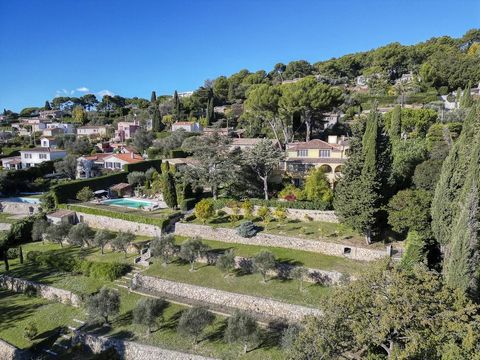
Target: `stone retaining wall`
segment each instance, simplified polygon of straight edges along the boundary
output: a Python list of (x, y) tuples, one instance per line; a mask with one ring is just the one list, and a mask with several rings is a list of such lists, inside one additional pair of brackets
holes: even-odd
[(123, 360), (155, 360), (159, 359), (166, 360), (215, 360), (215, 359), (176, 351), (168, 350), (157, 347), (150, 346), (134, 342), (100, 336), (96, 336), (84, 333), (76, 330), (73, 340), (73, 344), (83, 344), (89, 348), (92, 352), (96, 354), (106, 350), (112, 347), (114, 347)]
[(104, 229), (117, 232), (119, 231), (130, 232), (136, 235), (153, 236), (161, 235), (162, 231), (160, 227), (153, 225), (130, 221), (108, 217), (107, 216), (93, 215), (80, 212), (76, 212), (77, 218), (78, 221), (83, 222), (94, 228), (100, 229)]
[(225, 307), (251, 312), (274, 318), (281, 317), (291, 321), (299, 321), (308, 315), (321, 315), (321, 310), (298, 305), (290, 304), (271, 299), (235, 293), (209, 288), (161, 279), (154, 277), (136, 274), (132, 281), (132, 287), (145, 290), (151, 292), (158, 292), (205, 303)]
[(10, 202), (2, 201), (0, 203), (2, 211), (3, 212), (16, 215), (30, 215), (33, 210), (33, 213), (38, 213), (40, 210), (40, 206), (39, 204), (35, 204), (15, 202)]
[(24, 292), (27, 287), (30, 286), (36, 289), (38, 296), (50, 300), (77, 307), (81, 306), (81, 300), (79, 296), (69, 291), (62, 289), (57, 288), (27, 280), (19, 278), (16, 278), (5, 275), (0, 275), (0, 287), (16, 292)]
[(235, 229), (221, 228), (214, 228), (210, 226), (177, 222), (175, 225), (175, 234), (185, 236), (192, 237), (197, 236), (203, 239), (220, 241), (230, 243), (238, 243), (250, 245), (278, 247), (321, 253), (329, 255), (345, 257), (356, 260), (372, 261), (388, 256), (387, 251), (376, 250), (363, 248), (323, 241), (289, 237), (264, 233), (258, 233), (254, 236), (250, 238), (245, 238), (237, 235)]
[(30, 359), (28, 355), (25, 351), (21, 350), (16, 347), (5, 341), (0, 339), (0, 359), (3, 360), (25, 360)]
[[(301, 209), (287, 208), (287, 217), (288, 219), (304, 221), (311, 221), (307, 218), (309, 218), (313, 221), (318, 221), (334, 223), (340, 223), (338, 218), (333, 211), (329, 211), (311, 210)], [(233, 213), (232, 209), (228, 207), (225, 207), (220, 210), (225, 211), (228, 215)], [(255, 213), (261, 206), (255, 205), (254, 209)], [(269, 210), (273, 213), (275, 210), (275, 208), (270, 206)], [(241, 208), (239, 213), (243, 214), (243, 210)]]

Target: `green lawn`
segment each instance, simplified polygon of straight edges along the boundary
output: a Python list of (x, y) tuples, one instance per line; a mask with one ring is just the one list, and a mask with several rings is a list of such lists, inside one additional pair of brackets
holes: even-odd
[[(306, 267), (325, 270), (329, 270), (352, 274), (359, 273), (368, 266), (368, 262), (357, 261), (342, 257), (333, 256), (305, 251), (282, 248), (274, 247), (269, 247), (222, 242), (210, 240), (202, 240), (202, 242), (210, 246), (213, 251), (220, 252), (229, 249), (233, 249), (236, 256), (251, 257), (263, 250), (267, 250), (273, 253), (278, 261), (296, 265), (302, 265)], [(180, 236), (175, 236), (176, 243), (180, 244), (187, 238)]]
[(329, 288), (311, 283), (305, 283), (303, 292), (299, 291), (299, 285), (297, 281), (273, 278), (266, 283), (262, 283), (262, 277), (258, 274), (243, 274), (237, 273), (233, 276), (225, 278), (221, 272), (213, 265), (201, 264), (197, 264), (195, 272), (189, 272), (190, 265), (176, 261), (166, 266), (162, 266), (161, 261), (157, 260), (142, 274), (159, 277), (163, 279), (175, 281), (242, 294), (270, 298), (285, 302), (309, 306), (318, 306), (319, 302), (318, 300), (329, 292)]
[[(318, 221), (311, 221), (289, 220), (282, 222), (276, 220), (272, 220), (267, 223), (263, 223), (260, 218), (254, 218), (253, 221), (261, 231), (272, 234), (288, 236), (308, 239), (326, 241), (348, 245), (373, 248), (378, 248), (382, 249), (386, 246), (381, 242), (377, 242), (367, 246), (364, 237), (342, 224)], [(234, 222), (230, 221), (229, 215), (216, 216), (209, 220), (205, 224), (213, 227), (236, 228), (240, 224), (242, 220)], [(203, 225), (203, 222), (198, 219), (190, 220), (190, 222)]]
[(15, 215), (1, 212), (0, 215), (0, 223), (13, 223), (19, 220), (17, 219), (19, 218), (15, 218)]
[[(52, 330), (69, 325), (76, 325), (72, 321), (74, 318), (79, 319), (84, 319), (84, 311), (76, 308), (58, 303), (50, 302), (44, 299), (35, 297), (28, 297), (22, 294), (18, 294), (4, 290), (0, 290), (0, 337), (10, 343), (20, 348), (28, 348), (34, 343), (42, 341)], [(25, 339), (23, 335), (25, 326), (30, 323), (34, 323), (38, 330), (38, 334), (35, 339), (31, 342)]]

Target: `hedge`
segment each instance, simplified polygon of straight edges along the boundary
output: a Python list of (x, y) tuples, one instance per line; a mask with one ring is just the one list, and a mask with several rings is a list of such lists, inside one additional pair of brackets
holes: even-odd
[(169, 151), (169, 158), (183, 158), (187, 157), (188, 154), (183, 151), (184, 150), (178, 149), (174, 149)]
[(112, 281), (124, 275), (129, 272), (131, 268), (129, 265), (120, 263), (94, 262), (92, 261), (82, 260), (77, 263), (77, 268), (79, 272), (86, 276), (99, 279)]
[[(317, 210), (321, 211), (328, 210), (332, 210), (331, 204), (326, 202), (299, 201), (281, 201), (273, 199), (268, 200), (251, 198), (250, 201), (253, 205), (261, 206), (274, 207), (279, 207), (295, 209), (312, 210)], [(239, 200), (224, 198), (214, 200), (214, 205), (215, 209), (220, 209), (224, 207), (228, 207), (229, 203), (233, 201), (237, 201)]]
[(157, 226), (163, 229), (163, 228), (169, 224), (170, 218), (177, 214), (175, 213), (166, 218), (156, 218), (135, 214), (118, 212), (99, 208), (84, 207), (84, 206), (69, 204), (59, 204), (59, 208), (67, 209), (73, 211), (92, 215), (103, 216), (129, 221), (147, 224)]
[(127, 172), (120, 172), (116, 173), (102, 176), (86, 179), (75, 180), (55, 185), (51, 189), (54, 194), (57, 205), (65, 202), (70, 199), (75, 199), (77, 194), (81, 189), (85, 187), (89, 187), (93, 191), (108, 189), (109, 187), (122, 182), (127, 182)]
[(148, 160), (140, 162), (129, 164), (124, 165), (124, 171), (128, 172), (139, 171), (144, 172), (150, 168), (155, 168), (159, 173), (161, 170), (161, 166), (162, 160), (160, 159), (155, 159), (151, 160)]
[(183, 211), (187, 211), (193, 209), (198, 201), (198, 199), (196, 198), (186, 198), (188, 199), (184, 199), (180, 204), (180, 209)]

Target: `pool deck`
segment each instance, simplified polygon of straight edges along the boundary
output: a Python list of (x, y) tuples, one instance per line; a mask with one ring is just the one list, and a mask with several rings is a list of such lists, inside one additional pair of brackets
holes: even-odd
[[(126, 197), (122, 198), (118, 198), (105, 200), (97, 202), (93, 202), (93, 204), (101, 204), (111, 206), (121, 207), (141, 210), (146, 211), (158, 210), (168, 208), (165, 202), (159, 200), (153, 199), (142, 198), (134, 197)], [(125, 204), (115, 204), (114, 202), (115, 200), (120, 201), (136, 203), (142, 203), (146, 204), (144, 208), (133, 206), (129, 206)]]

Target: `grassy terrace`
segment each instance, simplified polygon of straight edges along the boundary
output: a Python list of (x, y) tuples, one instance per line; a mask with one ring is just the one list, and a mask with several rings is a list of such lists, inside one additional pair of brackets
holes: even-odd
[[(262, 232), (279, 235), (295, 237), (316, 240), (326, 241), (348, 245), (363, 247), (367, 247), (364, 237), (342, 224), (317, 221), (310, 221), (288, 220), (281, 222), (272, 219), (269, 223), (263, 223), (260, 218), (254, 218), (253, 221)], [(213, 217), (204, 224), (213, 227), (236, 228), (242, 220), (234, 222), (230, 221), (229, 215), (222, 215)], [(367, 246), (370, 248), (384, 249), (385, 245), (382, 241)], [(204, 225), (202, 221), (198, 219), (187, 221), (195, 224)]]
[[(71, 325), (74, 318), (80, 319), (85, 318), (82, 309), (78, 309), (58, 303), (50, 302), (41, 298), (33, 297), (28, 297), (22, 294), (18, 294), (0, 289), (0, 337), (10, 343), (20, 348), (26, 348), (45, 339), (51, 331), (59, 327)], [(37, 327), (38, 331), (38, 335), (31, 341), (26, 340), (22, 334), (26, 325), (33, 322)]]
[(86, 207), (94, 209), (98, 209), (107, 211), (112, 212), (140, 216), (144, 217), (162, 219), (174, 214), (178, 212), (169, 208), (149, 211), (121, 206), (110, 205), (102, 204), (101, 203), (97, 204), (92, 202), (83, 203), (76, 203), (75, 206), (79, 206)]
[(18, 215), (16, 215), (5, 213), (1, 212), (3, 213), (0, 213), (0, 223), (13, 223), (18, 220)]
[[(226, 325), (226, 319), (217, 315), (216, 322), (207, 328), (204, 339), (197, 345), (193, 345), (190, 339), (177, 334), (176, 329), (178, 320), (185, 307), (170, 303), (164, 314), (164, 321), (160, 323), (159, 329), (146, 337), (144, 327), (131, 324), (133, 307), (143, 297), (123, 289), (119, 289), (121, 296), (121, 310), (119, 316), (113, 318), (111, 329), (106, 329), (93, 324), (88, 327), (88, 331), (104, 335), (108, 335), (161, 347), (196, 353), (220, 358), (263, 359), (284, 359), (282, 352), (276, 345), (278, 341), (278, 335), (265, 330), (262, 334), (262, 338), (257, 348), (244, 356), (240, 357), (240, 346), (226, 344), (223, 340), (223, 331)], [(72, 318), (85, 319), (85, 312), (81, 309), (77, 309), (35, 298), (31, 299), (21, 295), (16, 295), (6, 292), (0, 294), (0, 329), (0, 337), (12, 343), (17, 346), (24, 347), (31, 345), (23, 339), (23, 329), (28, 321), (37, 323), (40, 333), (62, 326), (68, 325)], [(80, 294), (89, 294), (96, 291), (104, 285), (115, 287), (113, 282), (67, 273), (62, 273), (31, 265), (26, 262), (22, 265), (16, 260), (11, 260), (11, 270), (8, 275), (16, 276), (44, 283)], [(68, 247), (62, 248), (54, 244), (31, 243), (24, 246), (24, 253), (34, 250), (41, 251), (54, 251), (98, 261), (126, 261), (130, 263), (135, 255), (129, 255), (126, 260), (123, 254), (117, 253), (108, 253), (102, 256), (97, 249), (81, 250), (75, 247)], [(2, 263), (0, 272), (4, 272)], [(38, 326), (41, 321), (43, 326)]]

